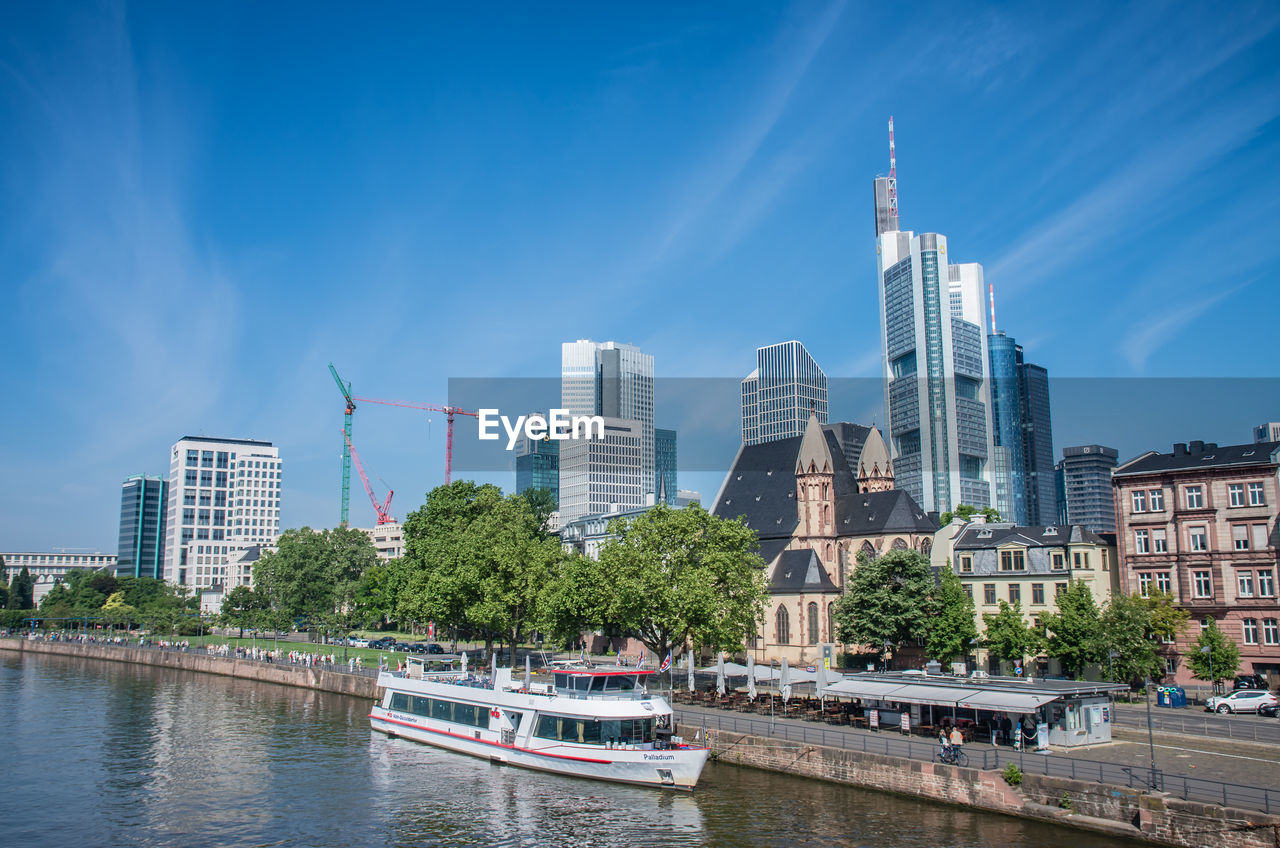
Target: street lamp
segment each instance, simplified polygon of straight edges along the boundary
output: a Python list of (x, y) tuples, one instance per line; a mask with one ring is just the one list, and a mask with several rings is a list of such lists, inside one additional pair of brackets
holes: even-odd
[(1149, 744), (1151, 764), (1150, 781), (1150, 789), (1157, 790), (1158, 786), (1155, 756), (1152, 717), (1148, 688), (1152, 682), (1149, 678), (1144, 678), (1144, 700), (1146, 704), (1147, 720), (1149, 736)]
[(1216, 682), (1213, 675), (1212, 656), (1211, 646), (1206, 645), (1200, 649), (1200, 653), (1208, 656), (1210, 678), (1211, 690), (1211, 694), (1216, 694)]

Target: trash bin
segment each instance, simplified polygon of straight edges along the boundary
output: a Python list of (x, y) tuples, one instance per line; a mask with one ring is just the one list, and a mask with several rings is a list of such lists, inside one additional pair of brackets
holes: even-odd
[(1173, 687), (1173, 690), (1171, 699), (1172, 707), (1177, 708), (1185, 708), (1187, 705), (1187, 698), (1185, 689), (1182, 687)]
[(1169, 687), (1157, 687), (1157, 707), (1163, 707), (1168, 708), (1172, 706), (1171, 699), (1171, 691)]

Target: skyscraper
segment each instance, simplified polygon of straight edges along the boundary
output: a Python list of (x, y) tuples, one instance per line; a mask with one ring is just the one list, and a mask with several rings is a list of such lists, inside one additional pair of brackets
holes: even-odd
[(828, 416), (828, 396), (826, 376), (802, 344), (794, 340), (757, 348), (757, 366), (742, 382), (742, 439), (745, 446), (803, 434), (811, 410), (816, 411), (820, 424), (826, 424)]
[[(565, 523), (596, 512), (595, 505), (624, 508), (644, 506), (647, 494), (652, 494), (655, 478), (653, 394), (653, 357), (628, 344), (582, 340), (562, 344), (562, 406), (569, 415), (598, 415), (606, 418), (606, 443), (612, 444), (613, 450), (592, 449), (593, 439), (566, 439), (560, 447), (560, 514)], [(632, 439), (635, 443), (637, 467), (633, 469)]]
[[(990, 369), (983, 304), (983, 276), (980, 264), (949, 264), (945, 235), (884, 230), (877, 237), (878, 278), (888, 431), (897, 487), (907, 490), (926, 511), (947, 511), (962, 503), (985, 507), (992, 504), (992, 423), (989, 405)], [(882, 217), (877, 209), (877, 229)]]
[(1054, 523), (1059, 515), (1052, 438), (1051, 410), (1047, 370), (1038, 365), (1024, 362), (1022, 349), (1019, 345), (1016, 350), (1023, 436), (1024, 473), (1028, 521), (1031, 526), (1041, 526)]
[(677, 468), (678, 461), (677, 448), (677, 430), (655, 428), (655, 480), (654, 485), (655, 503), (662, 502), (675, 506), (679, 492)]
[(118, 551), (115, 570), (116, 576), (146, 577), (164, 579), (165, 528), (167, 509), (167, 481), (160, 476), (132, 475), (122, 483)]
[(213, 590), (251, 584), (251, 574), (229, 563), (236, 553), (252, 546), (273, 544), (281, 531), (279, 521), (282, 466), (277, 448), (265, 441), (186, 436), (172, 446), (168, 490), (165, 543), (165, 580), (174, 583)]
[(1001, 331), (987, 335), (990, 361), (993, 432), (993, 477), (996, 493), (995, 506), (1003, 519), (1020, 526), (1028, 526), (1027, 492), (1023, 446), (1022, 408), (1018, 366), (1018, 347), (1013, 339)]
[(1056, 467), (1059, 478), (1059, 491), (1062, 497), (1059, 509), (1058, 524), (1082, 524), (1095, 533), (1116, 533), (1114, 494), (1111, 471), (1117, 466), (1118, 453), (1116, 449), (1099, 445), (1085, 445), (1063, 448), (1063, 458)]

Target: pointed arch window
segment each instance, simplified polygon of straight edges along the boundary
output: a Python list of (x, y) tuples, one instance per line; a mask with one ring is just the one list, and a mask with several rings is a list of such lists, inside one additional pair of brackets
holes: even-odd
[(813, 645), (818, 644), (819, 630), (819, 615), (818, 604), (811, 601), (808, 605), (808, 644)]
[(892, 545), (892, 549), (897, 550), (904, 550), (908, 549), (907, 543), (900, 537), (895, 539)]
[(869, 558), (873, 558), (875, 555), (875, 549), (869, 541), (864, 541), (862, 546), (860, 552)]
[(834, 619), (834, 602), (827, 603), (827, 614), (828, 642), (836, 642), (836, 627)]
[(776, 630), (777, 644), (782, 645), (786, 645), (790, 644), (789, 624), (789, 615), (788, 611), (784, 605), (780, 604), (776, 612), (776, 618), (775, 622)]

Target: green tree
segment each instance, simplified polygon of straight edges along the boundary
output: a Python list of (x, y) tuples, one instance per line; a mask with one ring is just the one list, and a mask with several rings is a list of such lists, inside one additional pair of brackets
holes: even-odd
[(947, 526), (956, 516), (967, 523), (975, 514), (984, 516), (989, 523), (1001, 521), (1000, 513), (993, 507), (984, 507), (980, 508), (963, 503), (956, 506), (954, 511), (943, 512), (939, 519), (941, 526)]
[(1055, 598), (1056, 611), (1042, 615), (1046, 653), (1059, 659), (1066, 674), (1082, 679), (1085, 666), (1090, 663), (1099, 663), (1106, 655), (1098, 639), (1101, 629), (1101, 613), (1087, 584), (1079, 580), (1072, 580), (1065, 591)]
[(944, 663), (952, 661), (968, 652), (971, 644), (978, 636), (976, 623), (974, 602), (965, 590), (962, 582), (952, 569), (948, 560), (947, 566), (941, 570), (939, 582), (934, 588), (926, 604), (926, 648), (928, 656)]
[(1138, 597), (1138, 601), (1146, 608), (1148, 615), (1148, 633), (1152, 638), (1165, 642), (1173, 642), (1184, 631), (1190, 612), (1176, 605), (1176, 600), (1171, 593), (1151, 589), (1146, 598)]
[(108, 597), (99, 611), (102, 618), (109, 623), (115, 625), (128, 624), (138, 620), (138, 610), (126, 602), (124, 592), (117, 590)]
[(543, 523), (523, 497), (513, 495), (497, 501), (490, 510), (470, 524), (463, 536), (464, 554), (475, 583), (473, 596), (465, 611), (466, 620), (486, 634), (486, 647), (491, 649), (494, 635), (513, 648), (521, 641), (528, 625), (539, 619), (538, 605), (543, 588), (555, 572), (555, 564), (564, 556), (558, 540), (543, 531)]
[(360, 530), (345, 528), (317, 531), (305, 527), (287, 530), (278, 538), (276, 550), (264, 553), (254, 566), (255, 591), (261, 594), (272, 610), (289, 620), (306, 620), (309, 630), (330, 633), (346, 629), (353, 611), (356, 589), (363, 571), (377, 563), (377, 554), (368, 536)]
[(265, 597), (247, 586), (241, 585), (233, 588), (224, 596), (220, 611), (222, 622), (227, 625), (237, 627), (241, 638), (246, 627), (254, 627), (260, 619), (260, 613), (269, 608), (269, 603)]
[(849, 590), (836, 601), (834, 616), (837, 638), (842, 643), (868, 646), (881, 657), (886, 645), (894, 650), (927, 632), (927, 605), (934, 586), (928, 559), (921, 553), (909, 550), (892, 550), (878, 557), (871, 557), (859, 552), (856, 568), (849, 583)]
[(1216, 691), (1219, 680), (1234, 678), (1239, 668), (1239, 650), (1235, 642), (1225, 635), (1218, 626), (1215, 619), (1210, 618), (1208, 627), (1202, 628), (1187, 657), (1188, 664), (1196, 679), (1208, 681)]
[(549, 636), (556, 645), (567, 646), (578, 640), (583, 632), (605, 627), (604, 617), (608, 604), (607, 595), (599, 576), (600, 564), (576, 552), (565, 556), (555, 564), (553, 573), (541, 590), (538, 629)]
[(501, 489), (490, 484), (479, 485), (472, 481), (458, 480), (430, 491), (423, 506), (409, 515), (404, 524), (406, 571), (403, 584), (396, 593), (396, 617), (401, 621), (426, 622), (433, 619), (440, 627), (469, 628), (467, 613), (478, 597), (481, 581), (479, 570), (468, 557), (466, 536), (471, 525), (496, 506), (502, 498)]
[(1158, 678), (1162, 673), (1161, 662), (1151, 632), (1151, 611), (1145, 600), (1135, 595), (1117, 594), (1103, 607), (1098, 637), (1098, 649), (1101, 662), (1115, 681), (1138, 685), (1148, 678)]
[(537, 526), (541, 528), (545, 526), (549, 517), (557, 508), (557, 494), (548, 489), (542, 488), (529, 488), (519, 495), (528, 502), (536, 521)]
[(737, 520), (720, 519), (696, 504), (679, 510), (660, 503), (637, 517), (611, 521), (609, 531), (615, 536), (602, 546), (596, 571), (604, 603), (602, 621), (634, 636), (660, 658), (689, 642), (721, 650), (739, 650), (755, 634), (768, 594), (763, 562), (759, 556), (756, 533)]
[(1025, 622), (1019, 603), (1010, 604), (1001, 600), (997, 614), (983, 614), (985, 629), (983, 643), (995, 658), (1012, 663), (1020, 663), (1029, 656), (1034, 656), (1039, 650), (1041, 642), (1039, 634)]
[(33, 598), (34, 586), (34, 581), (29, 572), (28, 567), (24, 565), (17, 575), (12, 578), (9, 588), (9, 595), (7, 601), (7, 608), (14, 610), (29, 610), (34, 608)]

